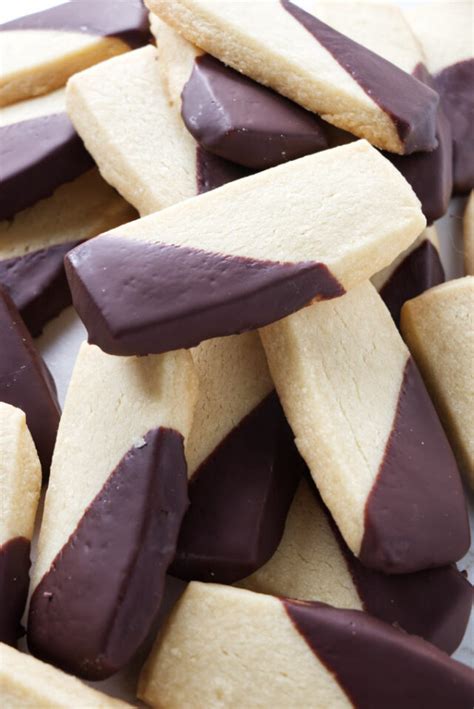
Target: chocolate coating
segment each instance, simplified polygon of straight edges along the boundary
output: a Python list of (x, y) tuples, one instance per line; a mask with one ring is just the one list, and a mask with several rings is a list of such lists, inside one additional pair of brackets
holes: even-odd
[(146, 637), (160, 606), (163, 593), (166, 570), (174, 555), (180, 524), (188, 503), (186, 466), (182, 436), (177, 431), (160, 427), (148, 432), (144, 438), (145, 444), (128, 451), (84, 513), (75, 531), (68, 540), (34, 591), (30, 606), (28, 628), (28, 645), (33, 654), (67, 671), (89, 680), (104, 679), (117, 671), (129, 661)]
[(418, 247), (409, 253), (397, 267), (380, 290), (380, 295), (387, 306), (395, 322), (399, 328), (401, 308), (406, 301), (419, 295), (428, 289), (444, 282), (445, 278), (444, 269), (438, 251), (429, 239), (425, 239)]
[(255, 329), (292, 313), (316, 298), (326, 299), (342, 295), (344, 290), (324, 264), (313, 262), (288, 263), (264, 261), (203, 251), (186, 247), (141, 241), (105, 234), (76, 248), (65, 257), (66, 270), (75, 306), (88, 331), (89, 342), (99, 345), (104, 352), (117, 355), (141, 355), (191, 347), (206, 339)]
[(303, 466), (294, 446), (292, 433), (286, 421), (277, 396), (274, 391), (245, 417), (227, 436), (194, 473), (189, 486), (190, 506), (184, 518), (180, 533), (177, 552), (170, 573), (186, 580), (199, 580), (230, 584), (247, 576), (264, 564), (275, 551), (282, 537), (287, 514), (303, 470)]
[(44, 476), (48, 474), (59, 422), (60, 412), (55, 385), (50, 373), (41, 357), (36, 350), (33, 341), (10, 296), (0, 288), (0, 401), (10, 404), (23, 410), (41, 462)]
[(0, 128), (0, 163), (1, 167), (0, 220), (9, 219), (22, 210), (51, 195), (60, 185), (73, 180), (92, 168), (94, 163), (72, 125), (66, 113), (58, 113), (35, 118), (5, 126)]
[(433, 709), (445, 709), (452, 706), (458, 709), (472, 709), (474, 698), (474, 672), (468, 667), (451, 659), (444, 653), (423, 640), (400, 631), (360, 611), (342, 610), (320, 603), (288, 600), (282, 602), (289, 617), (312, 651), (333, 675), (356, 709), (419, 709), (424, 706)]
[(182, 117), (187, 128), (201, 146), (210, 152), (235, 163), (254, 169), (264, 169), (324, 149), (328, 147), (321, 119), (286, 98), (241, 74), (208, 54), (196, 57), (192, 72), (182, 92)]
[(78, 245), (81, 241), (76, 241), (61, 244), (57, 244), (10, 259), (0, 260), (0, 284), (8, 291), (33, 337), (40, 335), (45, 324), (60, 313), (65, 308), (71, 304), (72, 300), (64, 269), (64, 256), (73, 248)]
[(237, 179), (250, 175), (251, 171), (217, 156), (209, 152), (198, 146), (196, 150), (196, 171), (197, 193), (200, 194), (210, 191)]
[(430, 151), (436, 147), (436, 117), (439, 98), (434, 91), (391, 63), (327, 25), (288, 0), (281, 0), (282, 5), (334, 58), (385, 113), (390, 117), (396, 128), (406, 154), (421, 151)]
[(132, 48), (136, 48), (148, 43), (151, 38), (149, 29), (148, 14), (141, 0), (123, 0), (119, 3), (115, 0), (76, 0), (29, 15), (21, 17), (0, 25), (0, 31), (23, 30), (60, 30), (109, 37), (115, 37), (120, 39)]
[(447, 67), (435, 76), (435, 86), (440, 95), (443, 108), (450, 122), (453, 139), (454, 165), (454, 188), (456, 193), (468, 193), (474, 186), (474, 59), (468, 59)]
[(29, 583), (30, 555), (30, 542), (24, 537), (15, 537), (0, 546), (0, 642), (15, 646), (18, 639), (25, 634), (20, 623), (27, 599)]
[(377, 477), (366, 503), (365, 516), (365, 529), (359, 556), (362, 564), (388, 573), (407, 573), (448, 564), (460, 559), (469, 549), (470, 537), (466, 503), (459, 474), (451, 448), (415, 363), (410, 357), (406, 365), (393, 425)]

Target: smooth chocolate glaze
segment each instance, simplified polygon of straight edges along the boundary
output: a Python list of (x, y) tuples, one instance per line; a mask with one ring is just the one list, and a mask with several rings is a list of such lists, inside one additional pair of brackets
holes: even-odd
[(410, 252), (396, 268), (381, 288), (380, 293), (398, 328), (400, 324), (400, 315), (403, 304), (408, 300), (418, 296), (428, 289), (444, 282), (445, 274), (438, 251), (429, 239), (425, 239), (417, 248)]
[(365, 529), (359, 556), (364, 565), (388, 573), (407, 573), (445, 565), (460, 559), (469, 550), (470, 536), (466, 504), (459, 474), (451, 448), (415, 363), (410, 357), (406, 364), (392, 430), (389, 436), (378, 474), (366, 503), (365, 514)]
[(436, 146), (436, 117), (439, 98), (434, 91), (391, 63), (327, 25), (288, 0), (281, 0), (282, 5), (335, 59), (393, 122), (403, 145), (405, 154), (421, 151), (432, 151)]
[(321, 119), (284, 97), (227, 66), (207, 53), (196, 58), (191, 75), (182, 92), (182, 116), (187, 129), (204, 149), (230, 161), (256, 170), (271, 167), (324, 149), (328, 146)]
[(472, 709), (474, 698), (474, 672), (468, 667), (451, 659), (443, 652), (423, 640), (407, 634), (360, 611), (342, 610), (317, 602), (308, 602), (283, 599), (282, 602), (289, 617), (297, 630), (319, 661), (327, 668), (356, 709), (420, 709), (425, 706), (434, 709), (444, 709), (451, 707), (458, 709)]
[(32, 339), (9, 294), (0, 287), (0, 401), (10, 404), (23, 410), (41, 462), (44, 476), (48, 474), (59, 422), (60, 412), (54, 381), (43, 360), (36, 350)]
[(196, 147), (196, 171), (197, 193), (200, 194), (210, 191), (230, 182), (251, 175), (251, 171), (210, 153), (199, 146)]
[(0, 31), (21, 30), (58, 30), (110, 37), (115, 37), (121, 40), (131, 48), (136, 48), (148, 43), (151, 38), (147, 11), (141, 0), (91, 0), (76, 0), (29, 15), (21, 17), (0, 25)]
[(160, 427), (146, 433), (143, 444), (133, 448), (123, 457), (98, 494), (86, 510), (76, 529), (67, 541), (33, 593), (30, 606), (28, 626), (28, 645), (33, 654), (67, 671), (89, 680), (100, 680), (112, 675), (130, 660), (146, 637), (160, 606), (167, 569), (175, 553), (179, 528), (188, 503), (186, 466), (182, 435), (176, 431)]
[(61, 185), (78, 177), (94, 166), (94, 162), (81, 141), (66, 113), (57, 113), (31, 119), (5, 126), (0, 128), (0, 172), (1, 178), (0, 201), (0, 220), (9, 219), (22, 210), (51, 195)]
[(265, 563), (275, 551), (283, 534), (286, 518), (304, 467), (296, 451), (291, 430), (286, 421), (277, 396), (274, 391), (245, 417), (222, 441), (194, 473), (189, 485), (190, 506), (184, 518), (179, 538), (177, 553), (169, 573), (186, 580), (196, 580), (230, 584), (248, 576)]
[[(413, 188), (422, 205), (422, 209), (429, 225), (445, 214), (448, 208), (453, 188), (453, 144), (450, 124), (441, 104), (438, 107), (436, 122), (436, 136), (439, 146), (430, 152), (418, 153), (407, 156), (399, 156), (387, 152), (383, 153), (401, 173)], [(434, 83), (426, 68), (421, 64), (414, 69), (413, 76), (434, 89)]]
[(73, 302), (64, 269), (64, 257), (67, 253), (81, 242), (75, 241), (57, 244), (10, 259), (0, 260), (0, 284), (8, 291), (33, 337), (40, 335), (45, 324)]
[(15, 646), (18, 639), (25, 634), (20, 623), (27, 599), (29, 583), (30, 555), (30, 542), (24, 537), (15, 537), (0, 546), (0, 642)]
[(324, 264), (315, 262), (283, 263), (213, 253), (191, 248), (148, 242), (122, 237), (115, 233), (100, 236), (79, 246), (65, 257), (66, 270), (75, 306), (88, 331), (89, 342), (99, 345), (104, 352), (117, 355), (142, 355), (195, 346), (203, 340), (256, 329), (296, 311), (314, 299), (328, 299), (342, 295), (345, 291)]
[(441, 97), (443, 108), (450, 122), (453, 139), (454, 163), (454, 188), (456, 193), (468, 193), (474, 186), (474, 59), (469, 59), (449, 66), (435, 76), (435, 86)]

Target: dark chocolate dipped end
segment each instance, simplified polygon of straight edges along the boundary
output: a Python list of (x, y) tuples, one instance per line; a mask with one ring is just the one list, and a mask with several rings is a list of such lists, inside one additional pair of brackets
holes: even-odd
[(292, 433), (286, 421), (277, 395), (273, 392), (245, 417), (227, 436), (195, 472), (189, 484), (190, 506), (184, 518), (180, 533), (176, 557), (169, 572), (185, 580), (197, 580), (231, 584), (247, 576), (265, 563), (275, 551), (282, 537), (287, 514), (304, 467), (294, 445)]
[(197, 193), (202, 194), (222, 186), (237, 179), (251, 175), (251, 171), (211, 153), (197, 145), (196, 152), (196, 171)]
[(328, 299), (342, 295), (345, 291), (324, 264), (313, 262), (286, 263), (256, 260), (249, 258), (207, 252), (192, 248), (146, 242), (105, 234), (74, 249), (66, 258), (66, 270), (76, 309), (88, 330), (90, 342), (98, 345), (107, 353), (118, 355), (139, 355), (192, 347), (209, 338), (253, 330), (290, 314), (316, 299)]
[(143, 444), (129, 450), (112, 473), (99, 493), (86, 510), (76, 529), (58, 555), (32, 595), (28, 626), (28, 645), (33, 654), (67, 671), (89, 680), (100, 680), (112, 675), (128, 662), (144, 640), (160, 607), (167, 568), (174, 556), (179, 529), (188, 503), (186, 465), (181, 434), (171, 429), (157, 428), (145, 434)]
[(18, 639), (24, 635), (24, 631), (20, 623), (27, 599), (29, 584), (30, 554), (30, 541), (22, 537), (15, 537), (0, 546), (0, 642), (15, 646)]

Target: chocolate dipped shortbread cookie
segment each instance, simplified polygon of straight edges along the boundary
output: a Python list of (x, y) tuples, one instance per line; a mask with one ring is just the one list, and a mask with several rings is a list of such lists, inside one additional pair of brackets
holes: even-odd
[(335, 709), (376, 707), (418, 709), (423, 706), (439, 709), (454, 705), (458, 709), (471, 709), (474, 692), (474, 672), (466, 666), (452, 660), (443, 652), (417, 637), (409, 635), (359, 611), (339, 609), (317, 602), (306, 602), (275, 597), (226, 586), (193, 582), (188, 587), (169, 618), (141, 674), (138, 691), (139, 697), (152, 707), (175, 709), (185, 706), (216, 708), (249, 706), (264, 707), (330, 707)]
[(365, 141), (359, 141), (263, 171), (114, 230), (74, 249), (66, 258), (66, 267), (75, 305), (89, 332), (89, 340), (111, 354), (144, 354), (197, 345), (201, 340), (252, 330), (294, 312), (314, 300), (334, 298), (389, 263), (416, 238), (426, 224), (413, 191), (393, 166)]
[(87, 679), (102, 679), (114, 673), (128, 662), (145, 638), (160, 606), (166, 571), (175, 554), (178, 533), (188, 502), (184, 440), (190, 429), (196, 393), (195, 373), (189, 352), (179, 351), (158, 357), (120, 358), (107, 356), (97, 348), (84, 343), (76, 362), (59, 430), (38, 544), (38, 553), (32, 576), (32, 593), (28, 622), (28, 645), (33, 654), (57, 666)]
[(73, 706), (91, 709), (124, 709), (132, 706), (127, 703), (103, 694), (78, 680), (45, 663), (33, 657), (0, 643), (0, 690), (3, 709), (23, 709), (27, 708), (36, 709), (69, 709)]
[(436, 145), (435, 123), (438, 98), (436, 93), (379, 56), (354, 42), (288, 0), (271, 0), (267, 2), (245, 3), (245, 13), (240, 2), (227, 0), (217, 3), (207, 0), (146, 0), (147, 6), (191, 42), (243, 74), (283, 95), (336, 126), (368, 140), (379, 147), (401, 154), (434, 149)]
[(0, 287), (0, 401), (21, 409), (26, 415), (26, 421), (34, 441), (42, 465), (43, 473), (47, 477), (52, 456), (60, 415), (55, 385), (50, 373), (35, 347), (33, 340), (24, 323), (9, 294)]
[(461, 468), (465, 472), (470, 484), (474, 485), (474, 276), (467, 276), (443, 284), (406, 303), (402, 310), (401, 326), (403, 334), (418, 365), (439, 412), (442, 421), (447, 432)]
[(463, 221), (463, 237), (464, 259), (464, 267), (466, 275), (474, 275), (474, 191), (471, 191), (465, 210)]
[(363, 610), (380, 619), (433, 643), (449, 654), (454, 652), (461, 642), (467, 626), (472, 605), (472, 588), (466, 577), (453, 566), (401, 575), (386, 575), (367, 568), (349, 550), (312, 482), (304, 478), (300, 484), (289, 512), (281, 542), (275, 553), (268, 562), (237, 585), (250, 590), (273, 595), (327, 603), (340, 608)]
[(350, 549), (366, 566), (388, 573), (406, 573), (443, 565), (459, 560), (469, 548), (469, 529), (462, 485), (452, 451), (419, 372), (386, 307), (373, 286), (366, 281), (335, 301), (315, 304), (262, 330), (261, 334), (275, 385), (300, 452), (306, 462), (322, 496)]
[(472, 2), (460, 0), (442, 1), (419, 4), (404, 11), (421, 45), (425, 55), (428, 69), (434, 77), (436, 90), (440, 95), (443, 108), (450, 122), (453, 137), (454, 167), (454, 187), (456, 192), (465, 193), (474, 187), (474, 67), (472, 29), (474, 19)]
[(184, 579), (230, 583), (242, 578), (258, 568), (270, 558), (280, 541), (286, 518), (301, 472), (292, 436), (275, 392), (258, 333), (251, 333), (210, 340), (191, 351), (199, 380), (199, 394), (192, 427), (186, 448), (188, 466), (190, 506), (183, 520), (175, 559), (169, 572)]
[(19, 409), (4, 403), (0, 403), (0, 496), (2, 513), (0, 517), (0, 643), (16, 644), (17, 639), (23, 634), (20, 622), (25, 606), (29, 586), (30, 546), (41, 487), (41, 467), (33, 441), (27, 427), (25, 414)]
[(401, 253), (391, 264), (371, 278), (372, 283), (376, 287), (398, 327), (400, 322), (400, 313), (404, 302), (419, 295), (428, 289), (445, 281), (445, 275), (439, 252), (439, 242), (436, 227), (430, 227), (423, 231), (410, 247)]
[(47, 93), (64, 85), (71, 75), (93, 64), (147, 43), (150, 39), (147, 12), (140, 0), (77, 0), (59, 5), (0, 25), (0, 53), (2, 57), (2, 65), (0, 71), (0, 105), (8, 105), (27, 98)]

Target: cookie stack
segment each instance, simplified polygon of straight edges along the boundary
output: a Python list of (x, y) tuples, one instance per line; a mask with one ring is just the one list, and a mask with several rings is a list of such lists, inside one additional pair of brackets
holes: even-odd
[[(404, 14), (395, 6), (341, 0), (300, 5), (288, 0), (73, 0), (0, 26), (0, 157), (0, 489), (4, 501), (0, 530), (0, 688), (8, 706), (127, 706), (77, 680), (106, 680), (150, 653), (136, 680), (137, 697), (152, 708), (282, 707), (452, 707), (470, 709), (474, 703), (474, 671), (449, 657), (460, 646), (469, 618), (473, 592), (465, 575), (454, 566), (469, 550), (470, 536), (463, 482), (474, 483), (473, 417), (474, 303), (472, 196), (465, 218), (465, 277), (445, 282), (435, 221), (446, 213), (452, 194), (467, 194), (473, 186), (471, 4), (441, 2)], [(71, 302), (89, 334), (77, 356), (62, 415), (52, 378), (32, 339)], [(183, 581), (183, 594), (171, 611), (164, 594), (171, 575)], [(47, 491), (34, 555), (29, 553), (42, 484)], [(16, 649), (28, 593), (26, 640), (31, 656)]]

